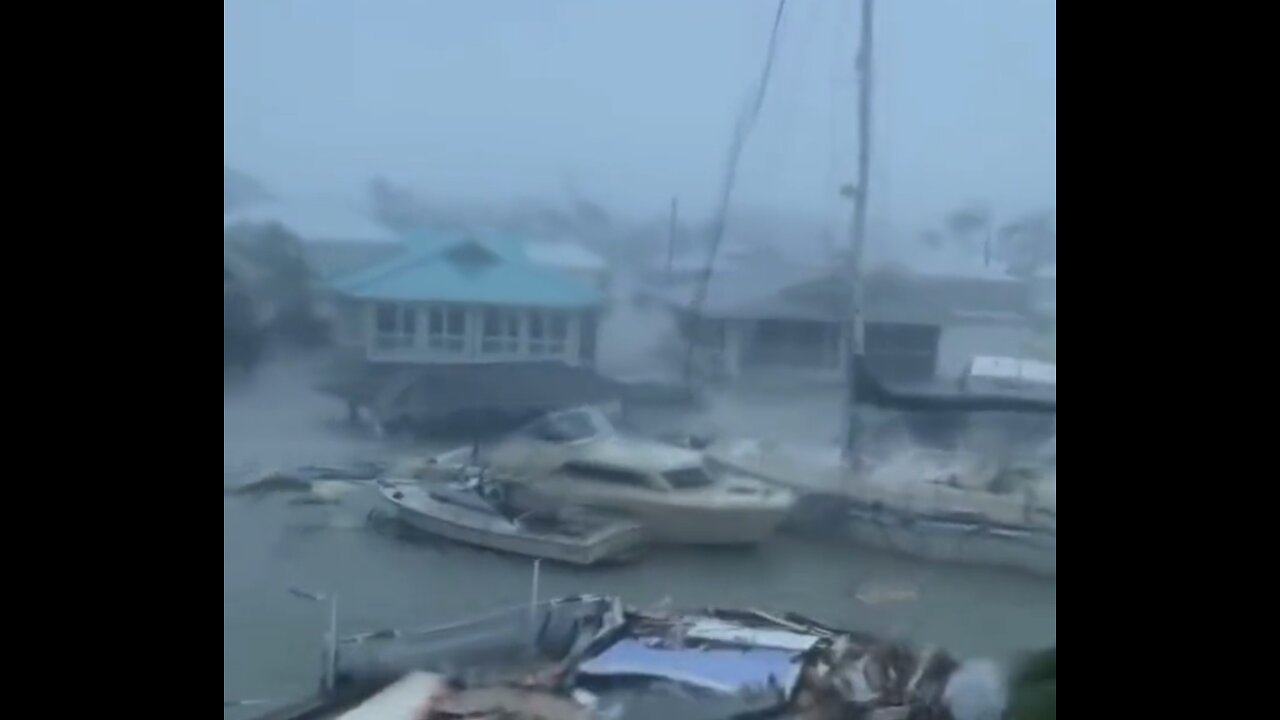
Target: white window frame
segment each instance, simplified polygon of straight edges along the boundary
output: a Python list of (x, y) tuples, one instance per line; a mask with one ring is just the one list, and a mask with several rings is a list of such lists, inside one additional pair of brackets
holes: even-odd
[(570, 314), (562, 311), (541, 310), (528, 312), (529, 328), (529, 354), (533, 356), (562, 357), (567, 352)]
[[(416, 314), (413, 307), (397, 303), (376, 303), (374, 307), (374, 344), (378, 350), (402, 350), (414, 348), (417, 333)], [(384, 329), (384, 324), (391, 326), (389, 330)]]
[[(468, 330), (468, 313), (465, 307), (458, 305), (433, 305), (426, 308), (426, 329), (427, 347), (434, 352), (456, 355), (465, 354), (467, 350)], [(454, 326), (453, 320), (460, 320), (460, 326)]]
[(485, 355), (516, 355), (520, 352), (521, 318), (519, 312), (510, 308), (492, 307), (483, 307), (480, 313), (480, 354)]

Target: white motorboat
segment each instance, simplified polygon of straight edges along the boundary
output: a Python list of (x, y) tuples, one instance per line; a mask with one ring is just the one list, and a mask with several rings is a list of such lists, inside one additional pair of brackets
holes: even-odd
[(477, 480), (466, 483), (384, 484), (379, 487), (396, 520), (419, 531), (464, 543), (506, 552), (580, 565), (589, 565), (630, 560), (638, 555), (644, 541), (643, 528), (637, 523), (625, 519), (609, 517), (583, 510), (568, 509), (552, 514), (527, 514), (521, 517), (511, 517), (500, 511), (494, 501), (481, 495)]
[(442, 473), (479, 464), (491, 480), (502, 485), (506, 501), (519, 512), (552, 512), (561, 507), (587, 507), (610, 514), (620, 514), (642, 522), (648, 542), (705, 545), (751, 545), (771, 537), (792, 509), (795, 494), (752, 477), (707, 466), (700, 451), (619, 433), (602, 413), (591, 408), (579, 408), (548, 414), (503, 439), (476, 457), (471, 448), (459, 448), (436, 457), (432, 464)]

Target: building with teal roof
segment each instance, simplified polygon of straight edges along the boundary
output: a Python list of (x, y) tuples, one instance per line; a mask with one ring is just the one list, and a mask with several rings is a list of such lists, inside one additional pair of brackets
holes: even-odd
[(556, 360), (572, 364), (591, 364), (595, 354), (597, 316), (606, 298), (599, 287), (572, 272), (531, 261), (519, 239), (485, 232), (416, 233), (405, 239), (403, 250), (395, 256), (330, 281), (339, 311), (335, 337), (344, 348), (359, 351), (369, 362), (441, 364)]

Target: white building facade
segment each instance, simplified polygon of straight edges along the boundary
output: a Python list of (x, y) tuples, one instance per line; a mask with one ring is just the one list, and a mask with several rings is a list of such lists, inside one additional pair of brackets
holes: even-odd
[(596, 311), (440, 302), (403, 302), (342, 299), (334, 338), (340, 347), (357, 351), (371, 362), (404, 363), (457, 363), (508, 362), (520, 360), (557, 360), (572, 364), (592, 364), (595, 354)]

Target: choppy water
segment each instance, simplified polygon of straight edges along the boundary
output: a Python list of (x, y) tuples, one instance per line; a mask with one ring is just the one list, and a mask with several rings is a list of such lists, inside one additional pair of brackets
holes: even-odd
[[(345, 632), (393, 626), (432, 624), (465, 617), (471, 613), (528, 599), (530, 562), (456, 545), (410, 543), (367, 530), (362, 521), (374, 498), (357, 494), (340, 507), (293, 506), (283, 497), (252, 501), (236, 497), (224, 499), (224, 698), (287, 697), (311, 692), (318, 680), (325, 609), (287, 593), (292, 586), (339, 595), (341, 628)], [(965, 653), (999, 655), (1056, 640), (1056, 584), (1005, 572), (929, 564), (842, 544), (816, 544), (786, 536), (753, 551), (666, 550), (654, 553), (635, 566), (590, 570), (543, 566), (543, 596), (588, 592), (621, 594), (631, 602), (646, 603), (668, 597), (677, 605), (748, 605), (798, 611), (841, 626), (907, 634)], [(377, 449), (373, 442), (345, 435), (336, 428), (344, 408), (308, 391), (298, 368), (268, 367), (249, 388), (229, 389), (224, 404), (224, 470), (235, 476), (249, 469), (340, 460)], [(916, 600), (871, 607), (854, 597), (860, 590), (884, 585), (914, 589)]]

